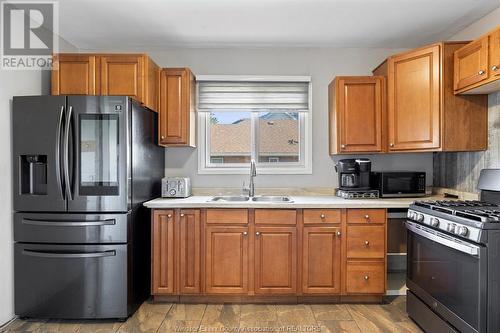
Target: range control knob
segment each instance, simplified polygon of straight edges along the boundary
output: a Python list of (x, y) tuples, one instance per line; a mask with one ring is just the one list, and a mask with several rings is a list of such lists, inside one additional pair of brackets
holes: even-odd
[(432, 218), (430, 221), (431, 226), (436, 227), (438, 227), (440, 222), (438, 218)]
[(416, 214), (416, 218), (415, 218), (417, 222), (423, 222), (424, 220), (424, 215), (422, 214)]
[(453, 223), (448, 223), (447, 227), (447, 231), (451, 233), (455, 233), (455, 231), (456, 225)]
[(458, 227), (456, 233), (459, 235), (464, 237), (467, 236), (469, 231), (467, 227), (463, 226)]

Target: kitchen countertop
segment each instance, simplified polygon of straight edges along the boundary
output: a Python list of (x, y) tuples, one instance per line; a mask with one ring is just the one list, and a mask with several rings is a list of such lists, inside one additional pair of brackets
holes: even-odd
[(175, 208), (408, 208), (411, 203), (416, 200), (439, 200), (444, 198), (439, 194), (438, 196), (431, 196), (420, 198), (394, 198), (388, 199), (384, 198), (376, 199), (352, 199), (348, 200), (333, 196), (288, 196), (294, 201), (290, 203), (276, 203), (247, 201), (243, 202), (208, 202), (214, 196), (193, 196), (186, 198), (158, 198), (144, 203), (144, 206), (154, 209)]

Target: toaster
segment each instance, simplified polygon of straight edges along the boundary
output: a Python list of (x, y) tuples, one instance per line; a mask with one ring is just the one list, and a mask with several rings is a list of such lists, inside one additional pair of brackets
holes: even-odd
[(166, 177), (162, 179), (162, 197), (169, 198), (185, 198), (191, 196), (191, 187), (190, 178), (184, 177)]

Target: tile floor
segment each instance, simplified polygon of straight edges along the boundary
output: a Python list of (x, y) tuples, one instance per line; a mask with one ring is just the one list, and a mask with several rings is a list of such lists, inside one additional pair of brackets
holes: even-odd
[(405, 310), (405, 297), (386, 298), (385, 304), (322, 304), (300, 305), (208, 304), (174, 304), (166, 303), (154, 304), (150, 302), (145, 302), (136, 313), (125, 322), (99, 321), (60, 321), (56, 320), (42, 321), (16, 319), (0, 332), (73, 333), (109, 333), (113, 332), (124, 333), (142, 333), (209, 332), (328, 332), (385, 333), (423, 332), (407, 317)]

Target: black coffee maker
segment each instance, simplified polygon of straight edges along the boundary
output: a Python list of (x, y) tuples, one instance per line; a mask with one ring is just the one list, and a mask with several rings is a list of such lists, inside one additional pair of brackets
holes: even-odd
[(368, 158), (359, 158), (357, 159), (345, 159), (339, 160), (335, 167), (339, 177), (339, 188), (342, 190), (370, 190), (370, 184), (371, 162)]

